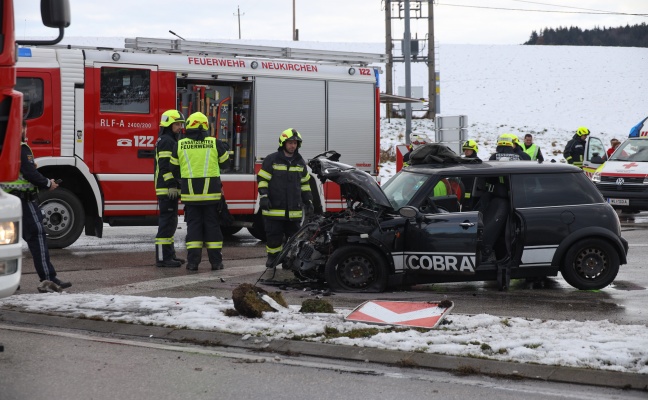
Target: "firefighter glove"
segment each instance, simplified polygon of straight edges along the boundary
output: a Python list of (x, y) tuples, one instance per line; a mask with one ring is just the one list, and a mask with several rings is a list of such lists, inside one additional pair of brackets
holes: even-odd
[(266, 196), (260, 198), (259, 206), (261, 210), (270, 210), (271, 206), (271, 204), (269, 198)]
[(168, 197), (171, 199), (177, 199), (180, 195), (180, 191), (178, 188), (172, 187), (173, 188), (169, 188)]
[(306, 217), (309, 217), (313, 215), (314, 213), (314, 206), (312, 201), (308, 201), (305, 205), (305, 209)]

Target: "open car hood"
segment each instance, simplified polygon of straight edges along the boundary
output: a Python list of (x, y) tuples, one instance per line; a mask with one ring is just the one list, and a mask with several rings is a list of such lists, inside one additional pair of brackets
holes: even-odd
[[(322, 156), (319, 156), (307, 162), (311, 169), (318, 177), (322, 183), (329, 180), (338, 184), (341, 189), (341, 193), (344, 198), (353, 202), (360, 202), (369, 208), (392, 208), (391, 203), (374, 178), (366, 172), (359, 170), (352, 166), (338, 162)], [(339, 153), (335, 153), (337, 157), (333, 156), (334, 159), (339, 157)]]

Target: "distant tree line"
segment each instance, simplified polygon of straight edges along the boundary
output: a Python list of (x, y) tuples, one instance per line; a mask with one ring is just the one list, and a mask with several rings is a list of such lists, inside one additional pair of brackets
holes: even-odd
[(631, 47), (648, 47), (648, 26), (645, 22), (637, 25), (612, 28), (600, 28), (596, 27), (590, 30), (583, 30), (578, 27), (573, 27), (545, 28), (539, 33), (533, 30), (528, 41), (523, 44), (528, 45), (561, 45), (584, 46), (608, 46)]

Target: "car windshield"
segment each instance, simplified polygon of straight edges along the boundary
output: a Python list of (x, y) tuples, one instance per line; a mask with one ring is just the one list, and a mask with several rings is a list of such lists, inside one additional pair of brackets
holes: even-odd
[(610, 158), (610, 160), (615, 161), (625, 161), (648, 162), (648, 139), (644, 139), (640, 140), (628, 140), (622, 144), (617, 149)]
[(382, 188), (389, 201), (394, 209), (397, 210), (405, 205), (407, 205), (417, 192), (425, 183), (431, 177), (427, 175), (412, 173), (402, 171), (389, 180)]

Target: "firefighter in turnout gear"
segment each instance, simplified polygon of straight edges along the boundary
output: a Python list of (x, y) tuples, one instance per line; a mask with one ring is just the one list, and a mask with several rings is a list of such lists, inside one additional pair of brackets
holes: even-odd
[(60, 292), (64, 289), (71, 287), (72, 283), (59, 280), (50, 259), (45, 229), (43, 225), (43, 216), (37, 202), (37, 195), (39, 190), (55, 190), (59, 185), (55, 180), (46, 178), (37, 169), (32, 151), (27, 143), (27, 123), (23, 120), (20, 173), (18, 180), (11, 182), (0, 183), (0, 187), (5, 191), (20, 198), (22, 206), (22, 237), (27, 244), (33, 258), (34, 265), (40, 280), (37, 290), (42, 293), (47, 292)]
[(186, 244), (187, 250), (187, 269), (191, 271), (197, 270), (202, 258), (202, 248), (206, 247), (212, 270), (223, 269), (222, 256), (221, 252), (223, 237), (219, 224), (218, 216), (223, 204), (221, 189), (220, 171), (229, 168), (229, 149), (227, 144), (209, 135), (209, 125), (207, 117), (203, 113), (197, 112), (190, 115), (186, 121), (186, 137), (179, 140), (173, 151), (170, 162), (174, 176), (181, 176), (181, 195), (184, 206), (184, 213), (187, 226)]
[(304, 207), (308, 217), (314, 211), (310, 182), (310, 175), (307, 169), (306, 163), (298, 151), (302, 143), (302, 137), (297, 130), (290, 128), (282, 132), (279, 138), (279, 146), (278, 151), (267, 156), (264, 160), (257, 177), (259, 197), (259, 206), (263, 214), (266, 236), (267, 268), (274, 268), (274, 261), (282, 250), (284, 235), (288, 238), (298, 231), (303, 214)]
[(585, 147), (587, 138), (590, 133), (589, 129), (585, 127), (579, 127), (571, 140), (567, 144), (563, 152), (563, 156), (568, 163), (578, 167), (582, 168), (584, 157)]
[(504, 133), (499, 136), (497, 142), (496, 153), (492, 154), (489, 160), (508, 161), (531, 160), (531, 157), (522, 150), (519, 145), (519, 141), (516, 135), (509, 133)]
[(178, 222), (179, 180), (172, 175), (170, 162), (173, 150), (177, 143), (177, 136), (183, 128), (185, 120), (183, 115), (178, 110), (167, 110), (161, 115), (159, 135), (155, 151), (154, 173), (155, 185), (159, 211), (158, 230), (155, 241), (156, 253), (156, 267), (180, 267), (184, 261), (176, 256), (174, 244), (174, 234), (177, 229)]

